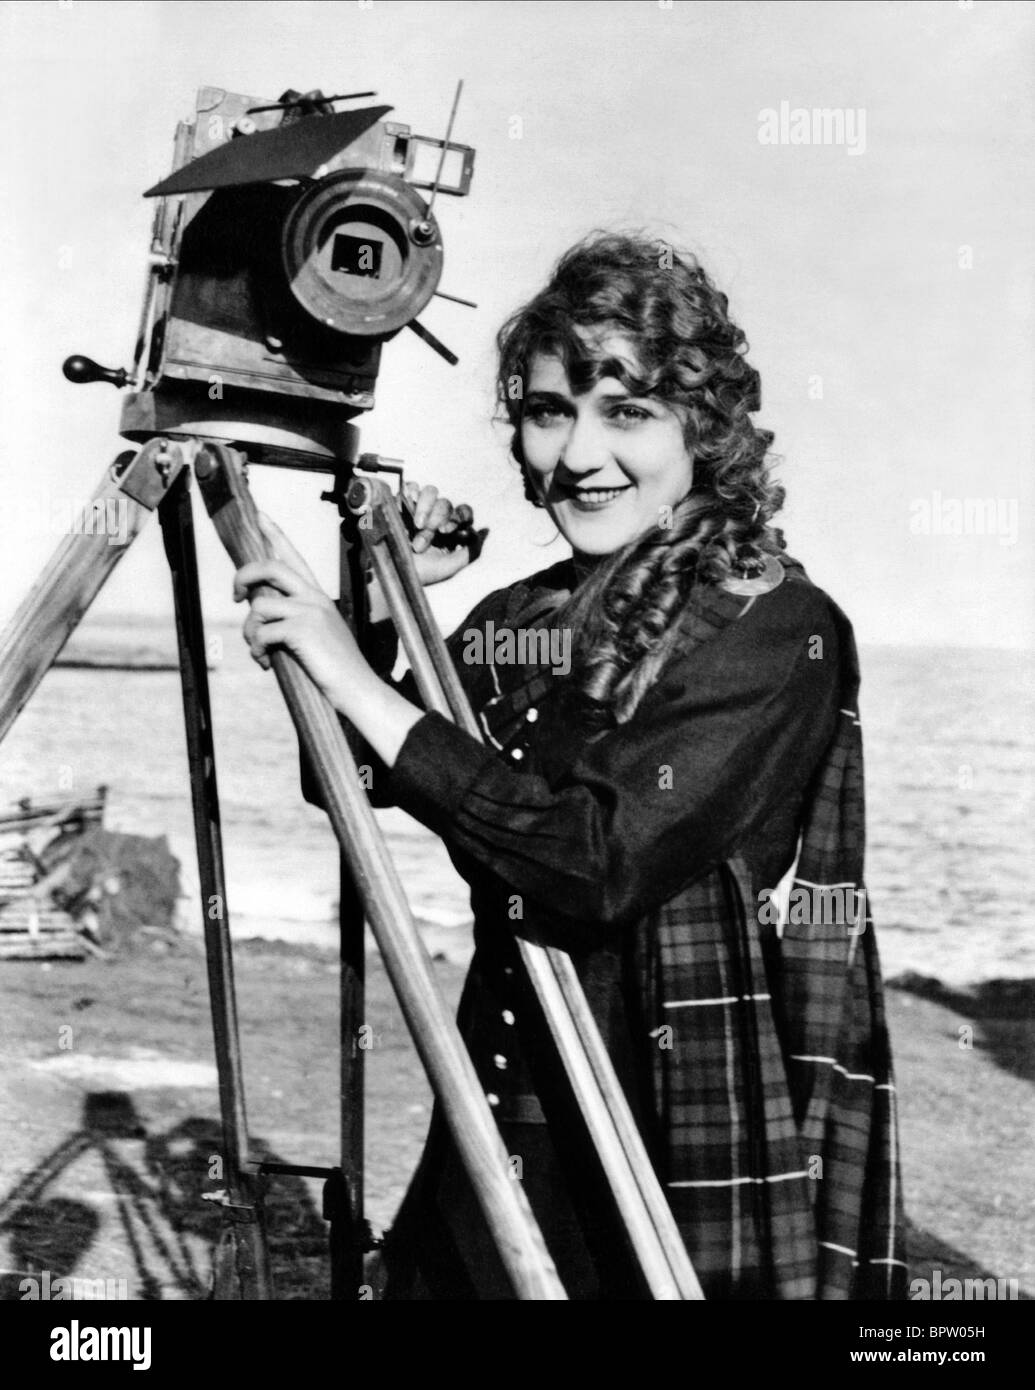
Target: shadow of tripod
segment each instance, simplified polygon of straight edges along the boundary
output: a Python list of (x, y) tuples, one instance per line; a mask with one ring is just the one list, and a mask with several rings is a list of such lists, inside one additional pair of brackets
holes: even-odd
[[(218, 1119), (192, 1115), (162, 1133), (149, 1133), (127, 1092), (92, 1092), (85, 1097), (81, 1127), (43, 1158), (0, 1203), (0, 1232), (6, 1236), (17, 1271), (0, 1276), (0, 1301), (24, 1298), (22, 1280), (47, 1273), (50, 1288), (59, 1278), (76, 1281), (73, 1287), (96, 1284), (104, 1276), (106, 1289), (119, 1288), (118, 1273), (124, 1281), (121, 1291), (108, 1294), (157, 1302), (172, 1295), (199, 1300), (211, 1297), (213, 1252), (220, 1235), (220, 1212), (209, 1202), (221, 1184), (219, 1161), (222, 1132)], [(303, 1180), (287, 1177), (279, 1179), (267, 1202), (271, 1259), (286, 1298), (325, 1298), (327, 1231)], [(106, 1185), (114, 1199), (117, 1227), (130, 1263), (121, 1270), (86, 1270), (84, 1265), (102, 1232), (105, 1220), (97, 1205), (54, 1190), (78, 1161), (89, 1156), (99, 1158)], [(258, 1139), (253, 1146), (258, 1159), (275, 1163), (278, 1156)]]

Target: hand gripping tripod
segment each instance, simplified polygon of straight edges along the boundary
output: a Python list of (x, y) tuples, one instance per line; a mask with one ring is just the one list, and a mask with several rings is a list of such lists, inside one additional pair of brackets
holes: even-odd
[[(263, 1187), (277, 1173), (325, 1177), (325, 1213), (331, 1220), (332, 1296), (353, 1299), (362, 1283), (362, 1077), (356, 1035), (362, 1015), (362, 917), (367, 919), (462, 1161), (518, 1298), (560, 1300), (567, 1298), (520, 1184), (511, 1178), (505, 1147), (410, 913), (405, 893), (360, 783), (355, 761), (336, 713), (289, 653), (273, 651), (271, 662), (355, 889), (351, 903), (342, 898), (342, 1166), (335, 1170), (250, 1162), (201, 609), (189, 488), (192, 471), (218, 534), (236, 567), (268, 554), (246, 480), (244, 455), (225, 444), (191, 438), (152, 438), (139, 452), (120, 455), (102, 480), (90, 506), (125, 500), (131, 541), (153, 511), (157, 509), (172, 577), (224, 1143), (223, 1228), (215, 1260), (214, 1297), (271, 1299), (273, 1292), (263, 1213)], [(520, 955), (597, 1152), (651, 1298), (701, 1299), (701, 1289), (569, 958), (563, 952), (520, 941)], [(341, 482), (329, 496), (343, 511), (343, 611), (357, 620), (358, 539), (382, 585), (425, 703), (478, 737), (478, 728), (427, 604), (395, 500), (384, 484), (342, 465)], [(0, 740), (10, 727), (127, 547), (109, 547), (103, 534), (67, 536), (0, 640)]]

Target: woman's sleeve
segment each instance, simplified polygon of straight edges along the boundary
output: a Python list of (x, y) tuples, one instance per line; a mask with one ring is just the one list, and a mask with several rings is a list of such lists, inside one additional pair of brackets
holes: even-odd
[(411, 729), (390, 775), (395, 801), (430, 829), (550, 913), (607, 924), (618, 923), (668, 899), (710, 865), (729, 856), (746, 834), (786, 798), (799, 798), (834, 732), (840, 684), (836, 630), (824, 595), (809, 585), (787, 583), (757, 600), (748, 613), (686, 659), (674, 661), (628, 723), (589, 744), (557, 783), (510, 768), (493, 752), (437, 714), (427, 714)]
[[(373, 625), (364, 644), (368, 662), (381, 679), (416, 707), (425, 708), (413, 670), (408, 668), (397, 681), (391, 675), (399, 653), (399, 640), (393, 621), (387, 619)], [(399, 804), (392, 774), (369, 745), (364, 745), (363, 762), (369, 770), (366, 782), (369, 800), (374, 807), (381, 808)], [(483, 598), (454, 632), (444, 640), (450, 656), (461, 675), (465, 672), (460, 656), (466, 630), (482, 623), (486, 615), (494, 614), (499, 607), (502, 590), (497, 590)]]
[[(394, 680), (391, 674), (397, 660), (399, 644), (394, 624), (388, 619), (371, 626), (364, 640), (364, 651), (367, 661), (378, 676), (418, 708), (424, 708), (412, 671), (407, 670), (399, 680)], [(348, 740), (370, 803), (378, 808), (394, 804), (390, 791), (390, 780), (387, 770), (369, 745), (359, 737), (343, 717), (339, 715), (339, 722)], [(304, 799), (310, 804), (326, 810), (305, 746), (299, 741), (300, 784)]]
[[(396, 628), (391, 619), (386, 618), (370, 626), (363, 638), (363, 649), (367, 662), (379, 677), (417, 708), (425, 708), (413, 671), (408, 668), (397, 681), (391, 676), (399, 654), (400, 644)], [(368, 744), (357, 735), (342, 715), (339, 721), (348, 738), (371, 804), (378, 809), (399, 804), (392, 773)], [(486, 619), (499, 613), (508, 591), (501, 589), (492, 592), (479, 601), (461, 625), (445, 640), (447, 650), (462, 677), (466, 671), (460, 656), (468, 629), (482, 625)], [(325, 810), (306, 751), (299, 743), (300, 781), (304, 800), (315, 806)]]

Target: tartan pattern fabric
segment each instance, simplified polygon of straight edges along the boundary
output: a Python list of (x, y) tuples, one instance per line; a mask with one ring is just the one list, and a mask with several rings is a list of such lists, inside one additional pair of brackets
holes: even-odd
[[(707, 1295), (811, 1300), (905, 1298), (907, 1274), (893, 1078), (878, 956), (869, 911), (857, 921), (842, 911), (839, 923), (830, 907), (863, 901), (864, 813), (861, 733), (856, 711), (858, 667), (850, 626), (835, 607), (842, 643), (845, 710), (809, 798), (792, 888), (793, 910), (780, 935), (757, 908), (768, 886), (751, 883), (744, 863), (732, 859), (689, 886), (644, 923), (644, 985), (654, 1030), (671, 1027), (671, 1044), (655, 1053), (655, 1098), (669, 1200)], [(728, 621), (727, 596), (703, 590), (696, 603)], [(703, 615), (690, 629), (690, 640), (707, 640), (709, 625)]]
[(748, 931), (740, 866), (731, 865), (707, 876), (658, 912), (649, 926), (656, 946), (656, 1027), (671, 1029), (667, 1046), (658, 1046), (655, 1055), (659, 1129), (664, 1136), (663, 1175), (672, 1208), (708, 1296), (811, 1298), (810, 1261), (815, 1245), (806, 1155), (799, 1141), (780, 1048), (771, 1019), (769, 986), (757, 935)]

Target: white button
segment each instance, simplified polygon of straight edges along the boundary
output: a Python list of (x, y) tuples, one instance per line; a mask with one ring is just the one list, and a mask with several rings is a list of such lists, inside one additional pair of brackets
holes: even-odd
[(518, 761), (522, 760), (524, 756), (523, 750), (519, 748), (514, 748), (510, 754), (513, 760)]
[(536, 708), (529, 708), (526, 714), (526, 721), (533, 724), (538, 718), (538, 712)]
[(505, 1024), (513, 1026), (515, 1022), (515, 1015), (508, 1009), (502, 1010), (502, 1018)]
[(507, 1058), (501, 1054), (495, 1054), (493, 1058), (494, 1065), (500, 1070), (506, 1070), (508, 1063)]
[(499, 1096), (494, 1093), (487, 1093), (486, 1097), (488, 1104), (492, 1107), (498, 1106), (500, 1102)]

